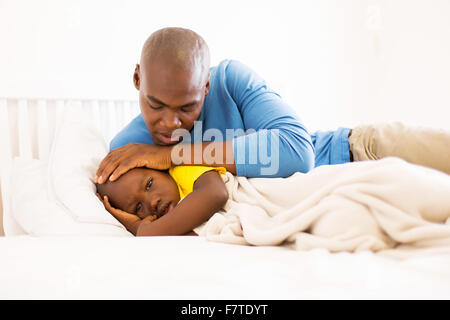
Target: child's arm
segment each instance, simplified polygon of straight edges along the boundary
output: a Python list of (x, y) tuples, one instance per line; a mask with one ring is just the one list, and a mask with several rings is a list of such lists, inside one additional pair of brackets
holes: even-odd
[(195, 181), (192, 192), (188, 195), (168, 213), (155, 221), (143, 220), (137, 229), (136, 236), (180, 235), (186, 234), (209, 219), (212, 215), (223, 207), (228, 199), (228, 193), (224, 183), (221, 178), (219, 173), (215, 171), (209, 171), (204, 173)]
[(111, 206), (107, 197), (102, 200), (99, 195), (97, 195), (104, 204), (106, 209), (133, 234), (138, 236), (191, 235), (193, 229), (209, 219), (212, 215), (223, 207), (228, 199), (228, 193), (224, 183), (217, 171), (209, 171), (202, 174), (195, 182), (193, 186), (193, 191), (189, 194), (170, 211), (168, 213), (156, 220), (156, 216), (150, 216), (141, 220), (136, 214), (131, 214)]

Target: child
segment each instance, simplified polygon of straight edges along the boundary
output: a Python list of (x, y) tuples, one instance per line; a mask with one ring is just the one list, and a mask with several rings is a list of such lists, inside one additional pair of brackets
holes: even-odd
[(108, 211), (134, 235), (139, 236), (185, 235), (196, 235), (192, 230), (207, 220), (224, 206), (228, 199), (228, 193), (220, 174), (225, 173), (225, 168), (221, 167), (187, 166), (176, 166), (166, 171), (162, 171), (145, 168), (135, 168), (122, 175), (118, 180), (97, 185), (97, 195)]

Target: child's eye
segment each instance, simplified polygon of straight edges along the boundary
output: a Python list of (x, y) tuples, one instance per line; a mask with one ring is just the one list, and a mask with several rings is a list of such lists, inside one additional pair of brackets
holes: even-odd
[(147, 183), (146, 186), (146, 191), (148, 191), (152, 184), (152, 182), (153, 178), (150, 178)]
[(140, 202), (139, 202), (136, 207), (135, 212), (135, 214), (137, 214), (141, 208), (142, 206)]

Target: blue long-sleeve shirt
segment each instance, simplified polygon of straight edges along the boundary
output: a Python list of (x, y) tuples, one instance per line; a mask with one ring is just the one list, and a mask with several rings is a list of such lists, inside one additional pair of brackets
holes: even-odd
[[(210, 89), (208, 94), (205, 98), (201, 113), (196, 126), (191, 132), (191, 142), (212, 141), (203, 135), (206, 132), (213, 136), (215, 141), (224, 141), (232, 139), (237, 175), (249, 177), (286, 177), (296, 172), (307, 172), (317, 165), (348, 162), (348, 129), (342, 128), (336, 131), (320, 132), (310, 135), (298, 116), (290, 106), (282, 100), (280, 96), (268, 87), (263, 79), (250, 68), (235, 60), (224, 60), (217, 66), (210, 68)], [(153, 144), (152, 138), (146, 127), (141, 114), (134, 119), (110, 141), (110, 151), (131, 142)], [(193, 133), (201, 131), (202, 135)]]

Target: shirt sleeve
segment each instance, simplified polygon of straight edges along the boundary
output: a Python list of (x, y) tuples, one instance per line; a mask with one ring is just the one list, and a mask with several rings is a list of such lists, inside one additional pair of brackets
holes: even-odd
[[(292, 108), (275, 92), (268, 87), (263, 79), (248, 67), (237, 61), (231, 61), (227, 68), (227, 88), (239, 108), (246, 130), (246, 134), (233, 138), (233, 146), (237, 175), (249, 177), (287, 177), (298, 171), (306, 173), (314, 167), (314, 149), (310, 135), (298, 116)], [(251, 127), (254, 132), (248, 132)]]
[(193, 166), (174, 166), (169, 169), (169, 175), (173, 178), (177, 185), (180, 193), (180, 198), (182, 198), (193, 191), (193, 187), (196, 180), (204, 173), (210, 171), (216, 171), (220, 174), (226, 173), (226, 169), (223, 167), (194, 166)]

